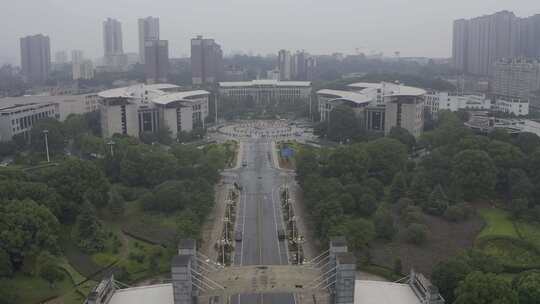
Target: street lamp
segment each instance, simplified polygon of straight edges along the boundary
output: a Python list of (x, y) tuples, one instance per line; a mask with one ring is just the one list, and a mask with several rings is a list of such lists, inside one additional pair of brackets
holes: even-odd
[(43, 130), (44, 137), (45, 141), (46, 155), (48, 164), (50, 161), (49, 151), (48, 142), (48, 132), (50, 131), (46, 130)]
[(115, 142), (111, 140), (112, 141), (107, 142), (107, 144), (110, 148), (111, 157), (115, 156), (114, 155), (113, 147), (115, 144)]

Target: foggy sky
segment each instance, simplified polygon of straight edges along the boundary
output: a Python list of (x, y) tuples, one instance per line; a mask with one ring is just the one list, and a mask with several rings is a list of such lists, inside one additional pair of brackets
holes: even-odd
[(366, 53), (383, 51), (388, 56), (399, 50), (403, 56), (449, 57), (451, 52), (452, 21), (461, 18), (469, 18), (502, 10), (509, 10), (522, 17), (540, 13), (540, 0), (327, 0), (98, 0), (0, 0), (0, 64), (6, 62), (19, 64), (19, 38), (26, 35), (41, 33), (48, 35), (51, 40), (51, 57), (58, 50), (82, 49), (87, 57), (94, 59), (103, 56), (102, 35), (102, 21), (109, 16), (122, 22), (125, 52), (138, 52), (137, 17), (155, 16), (160, 18), (161, 38), (169, 41), (171, 57), (189, 56), (189, 39), (198, 34), (214, 38), (221, 44), (225, 54), (240, 52), (267, 55), (283, 48), (292, 50), (303, 49), (314, 54), (326, 54), (334, 52), (355, 53), (356, 49)]

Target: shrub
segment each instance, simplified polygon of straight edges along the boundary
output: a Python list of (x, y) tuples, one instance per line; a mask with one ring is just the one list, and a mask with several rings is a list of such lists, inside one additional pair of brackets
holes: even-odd
[(423, 244), (426, 241), (428, 232), (428, 227), (422, 224), (414, 223), (410, 225), (406, 228), (405, 235), (407, 241), (413, 244), (419, 245)]

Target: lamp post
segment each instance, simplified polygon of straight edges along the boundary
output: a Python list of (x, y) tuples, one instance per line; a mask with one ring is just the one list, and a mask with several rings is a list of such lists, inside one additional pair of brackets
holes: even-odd
[(113, 147), (115, 144), (115, 142), (111, 140), (112, 141), (107, 142), (107, 146), (108, 144), (110, 148), (111, 157), (115, 156), (114, 155)]
[(47, 130), (43, 130), (44, 137), (45, 141), (45, 145), (47, 161), (49, 164), (50, 160), (49, 152), (48, 141), (48, 133), (49, 131)]

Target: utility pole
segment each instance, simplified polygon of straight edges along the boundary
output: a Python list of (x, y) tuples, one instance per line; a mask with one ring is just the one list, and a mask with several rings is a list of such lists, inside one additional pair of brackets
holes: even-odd
[(43, 130), (44, 137), (45, 141), (46, 155), (48, 164), (50, 161), (49, 151), (48, 142), (48, 132), (50, 131), (46, 130)]

